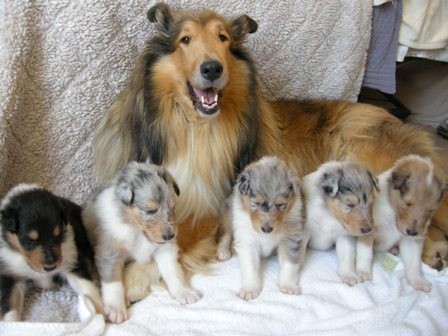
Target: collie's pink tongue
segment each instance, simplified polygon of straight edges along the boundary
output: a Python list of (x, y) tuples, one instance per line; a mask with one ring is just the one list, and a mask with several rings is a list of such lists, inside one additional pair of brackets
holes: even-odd
[(213, 88), (203, 89), (205, 90), (193, 88), (195, 94), (198, 98), (202, 105), (214, 105), (217, 103), (218, 97), (218, 91), (214, 88)]

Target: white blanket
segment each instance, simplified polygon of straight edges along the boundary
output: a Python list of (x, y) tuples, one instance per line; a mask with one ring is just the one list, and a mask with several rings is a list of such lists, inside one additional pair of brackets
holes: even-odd
[[(236, 296), (240, 283), (240, 277), (238, 261), (236, 257), (226, 262), (216, 264), (212, 275), (195, 275), (192, 280), (192, 286), (203, 293), (203, 298), (193, 305), (182, 306), (169, 296), (168, 292), (162, 290), (151, 293), (146, 299), (133, 305), (130, 311), (130, 319), (121, 325), (106, 325), (105, 335), (125, 336), (130, 335), (250, 335), (258, 336), (287, 335), (339, 335), (343, 336), (358, 335), (401, 335), (448, 335), (448, 272), (439, 273), (425, 265), (424, 270), (425, 277), (431, 281), (433, 288), (429, 294), (414, 290), (403, 277), (403, 270), (400, 262), (391, 274), (376, 260), (373, 269), (373, 280), (353, 287), (343, 284), (336, 274), (337, 263), (335, 251), (319, 251), (309, 250), (300, 281), (303, 293), (298, 296), (290, 296), (281, 293), (277, 286), (278, 264), (275, 256), (267, 260), (264, 266), (264, 287), (258, 299), (247, 302)], [(81, 328), (79, 323), (0, 323), (0, 335), (16, 336), (29, 335), (63, 335)], [(98, 326), (102, 331), (102, 320), (96, 320), (89, 326), (91, 330)], [(91, 331), (85, 335), (92, 335)]]

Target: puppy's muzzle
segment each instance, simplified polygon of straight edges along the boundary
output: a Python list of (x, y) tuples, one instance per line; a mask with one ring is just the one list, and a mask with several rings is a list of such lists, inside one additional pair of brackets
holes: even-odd
[(262, 232), (267, 233), (271, 233), (273, 231), (273, 227), (272, 227), (268, 225), (265, 225), (261, 227)]
[(171, 230), (167, 230), (162, 236), (162, 237), (165, 241), (169, 241), (175, 238), (175, 234)]

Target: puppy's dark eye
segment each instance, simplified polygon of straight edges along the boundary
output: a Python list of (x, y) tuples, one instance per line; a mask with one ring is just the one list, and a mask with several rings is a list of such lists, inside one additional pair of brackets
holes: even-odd
[(182, 37), (180, 41), (181, 41), (181, 43), (188, 45), (190, 43), (191, 39), (189, 36), (185, 36), (183, 37)]
[(407, 207), (411, 207), (413, 204), (410, 202), (404, 201), (406, 202), (404, 202)]
[(227, 36), (223, 34), (219, 34), (218, 36), (221, 41), (223, 42), (228, 41), (228, 37)]
[(281, 204), (277, 204), (275, 205), (278, 210), (284, 210), (286, 207), (287, 203), (279, 203)]
[(150, 209), (145, 211), (146, 214), (151, 215), (155, 214), (158, 210), (158, 208), (156, 209)]

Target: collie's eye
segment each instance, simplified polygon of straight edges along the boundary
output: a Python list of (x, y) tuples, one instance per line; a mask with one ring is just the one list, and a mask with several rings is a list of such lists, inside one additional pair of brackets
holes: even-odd
[(411, 207), (413, 204), (410, 202), (405, 202), (407, 201), (404, 202), (407, 207)]
[(356, 206), (354, 204), (348, 203), (346, 205), (345, 203), (346, 211), (349, 212)]
[(182, 37), (180, 41), (184, 44), (188, 44), (187, 45), (190, 43), (191, 39), (189, 36), (185, 36), (183, 37)]
[(228, 39), (226, 35), (220, 34), (219, 35), (219, 39), (223, 42), (228, 41)]

